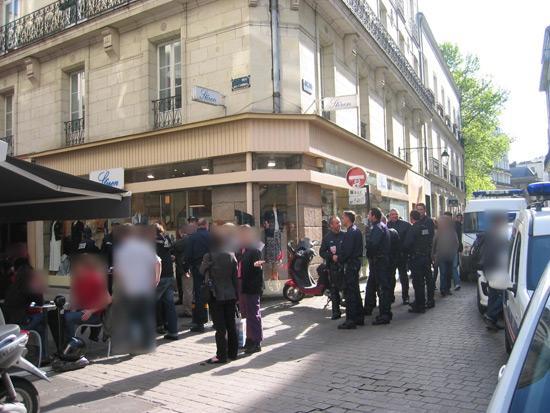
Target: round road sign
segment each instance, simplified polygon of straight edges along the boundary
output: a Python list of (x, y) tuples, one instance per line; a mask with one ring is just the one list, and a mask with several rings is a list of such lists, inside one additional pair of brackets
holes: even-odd
[(356, 188), (360, 188), (365, 186), (367, 179), (367, 174), (362, 168), (358, 167), (352, 167), (347, 171), (346, 176), (347, 183), (352, 187)]

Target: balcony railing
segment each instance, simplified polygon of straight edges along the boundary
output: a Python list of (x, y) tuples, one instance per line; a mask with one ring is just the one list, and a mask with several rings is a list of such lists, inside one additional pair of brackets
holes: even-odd
[(181, 96), (171, 96), (171, 97), (155, 100), (153, 102), (154, 128), (157, 129), (172, 127), (182, 124)]
[(6, 135), (8, 136), (1, 137), (0, 140), (5, 141), (8, 145), (7, 151), (7, 155), (13, 156), (14, 152), (13, 143), (13, 136), (11, 135)]
[(413, 89), (427, 107), (431, 109), (434, 107), (434, 96), (430, 93), (400, 50), (398, 46), (381, 23), (376, 15), (365, 0), (341, 0), (349, 9), (379, 46), (387, 55), (408, 83)]
[(441, 176), (440, 163), (437, 159), (433, 158), (431, 158), (431, 166), (430, 170), (432, 174), (437, 176)]
[(84, 143), (84, 139), (85, 137), (84, 133), (85, 127), (84, 118), (75, 119), (67, 122), (65, 122), (65, 131), (66, 145), (71, 146), (80, 144)]
[(21, 17), (0, 27), (0, 55), (33, 43), (104, 14), (139, 0), (59, 0), (42, 8)]

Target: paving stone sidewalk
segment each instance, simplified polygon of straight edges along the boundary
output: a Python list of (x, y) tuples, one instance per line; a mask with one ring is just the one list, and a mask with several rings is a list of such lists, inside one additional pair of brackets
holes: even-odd
[(161, 342), (155, 353), (136, 357), (113, 357), (107, 360), (99, 360), (84, 369), (55, 376), (52, 383), (37, 382), (42, 398), (44, 412), (224, 412), (426, 412), (480, 412), (485, 410), (495, 386), (499, 367), (506, 361), (502, 334), (487, 331), (476, 309), (474, 285), (466, 285), (451, 297), (438, 299), (435, 308), (422, 315), (409, 314), (406, 306), (394, 305), (394, 321), (389, 326), (370, 326), (371, 317), (367, 318), (367, 326), (351, 331), (336, 330), (337, 322), (329, 319), (330, 310), (322, 310), (326, 300), (322, 297), (304, 299), (299, 305), (268, 302), (263, 312), (265, 339), (262, 352), (222, 366), (208, 366), (199, 364), (215, 353), (213, 330), (199, 336), (183, 332), (177, 342)]

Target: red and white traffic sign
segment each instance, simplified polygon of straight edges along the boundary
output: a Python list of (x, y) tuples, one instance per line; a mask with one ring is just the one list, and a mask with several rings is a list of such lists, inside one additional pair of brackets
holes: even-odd
[(353, 188), (361, 188), (365, 186), (367, 179), (367, 174), (362, 168), (358, 167), (352, 167), (347, 171), (346, 176), (346, 180), (349, 185)]

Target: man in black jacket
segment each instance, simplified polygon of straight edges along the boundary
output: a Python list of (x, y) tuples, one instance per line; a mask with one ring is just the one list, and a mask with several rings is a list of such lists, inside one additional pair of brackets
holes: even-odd
[(208, 230), (208, 221), (203, 218), (198, 220), (196, 232), (189, 236), (189, 247), (186, 251), (186, 260), (190, 267), (193, 280), (193, 291), (194, 305), (192, 317), (193, 323), (191, 330), (193, 332), (203, 332), (206, 319), (205, 303), (201, 302), (201, 287), (204, 281), (204, 275), (200, 272), (200, 268), (203, 258), (206, 253), (210, 252), (211, 240), (210, 234)]
[(342, 222), (347, 229), (342, 244), (341, 254), (336, 257), (336, 262), (342, 264), (344, 268), (346, 311), (346, 321), (337, 327), (340, 329), (355, 329), (357, 325), (364, 325), (364, 315), (361, 303), (361, 298), (359, 286), (359, 273), (361, 268), (363, 252), (363, 237), (360, 231), (355, 224), (355, 213), (352, 211), (344, 211), (342, 218)]
[(398, 234), (397, 244), (392, 242), (391, 250), (393, 255), (390, 260), (390, 267), (389, 271), (390, 275), (390, 280), (392, 284), (392, 289), (393, 303), (395, 300), (394, 293), (396, 282), (395, 272), (398, 271), (402, 290), (402, 298), (403, 304), (409, 304), (409, 281), (407, 273), (407, 256), (402, 245), (407, 236), (408, 232), (412, 225), (400, 218), (397, 210), (391, 209), (389, 213), (389, 219), (387, 225), (388, 229), (394, 229)]
[(320, 249), (319, 254), (325, 261), (325, 263), (329, 271), (330, 285), (330, 293), (332, 305), (332, 321), (341, 318), (340, 303), (340, 292), (343, 288), (343, 270), (342, 265), (336, 262), (336, 258), (341, 254), (342, 244), (344, 237), (344, 232), (341, 231), (341, 220), (336, 216), (332, 216), (329, 220), (328, 224), (330, 229), (323, 239)]
[(379, 294), (379, 314), (373, 322), (373, 325), (389, 324), (392, 318), (391, 307), (391, 285), (389, 277), (389, 258), (391, 241), (389, 232), (385, 224), (381, 222), (382, 218), (382, 214), (380, 208), (372, 208), (369, 213), (368, 220), (373, 225), (366, 243), (366, 253), (369, 260), (369, 284), (365, 296), (365, 314), (372, 313), (373, 305), (373, 301), (375, 302), (377, 289)]
[(161, 260), (162, 269), (159, 283), (156, 288), (156, 297), (159, 308), (159, 316), (161, 324), (161, 330), (165, 323), (167, 328), (167, 334), (163, 337), (168, 340), (178, 340), (177, 319), (177, 315), (174, 302), (173, 285), (174, 271), (173, 266), (172, 245), (171, 240), (167, 237), (162, 226), (157, 224), (157, 232), (155, 241), (156, 247), (156, 254)]

